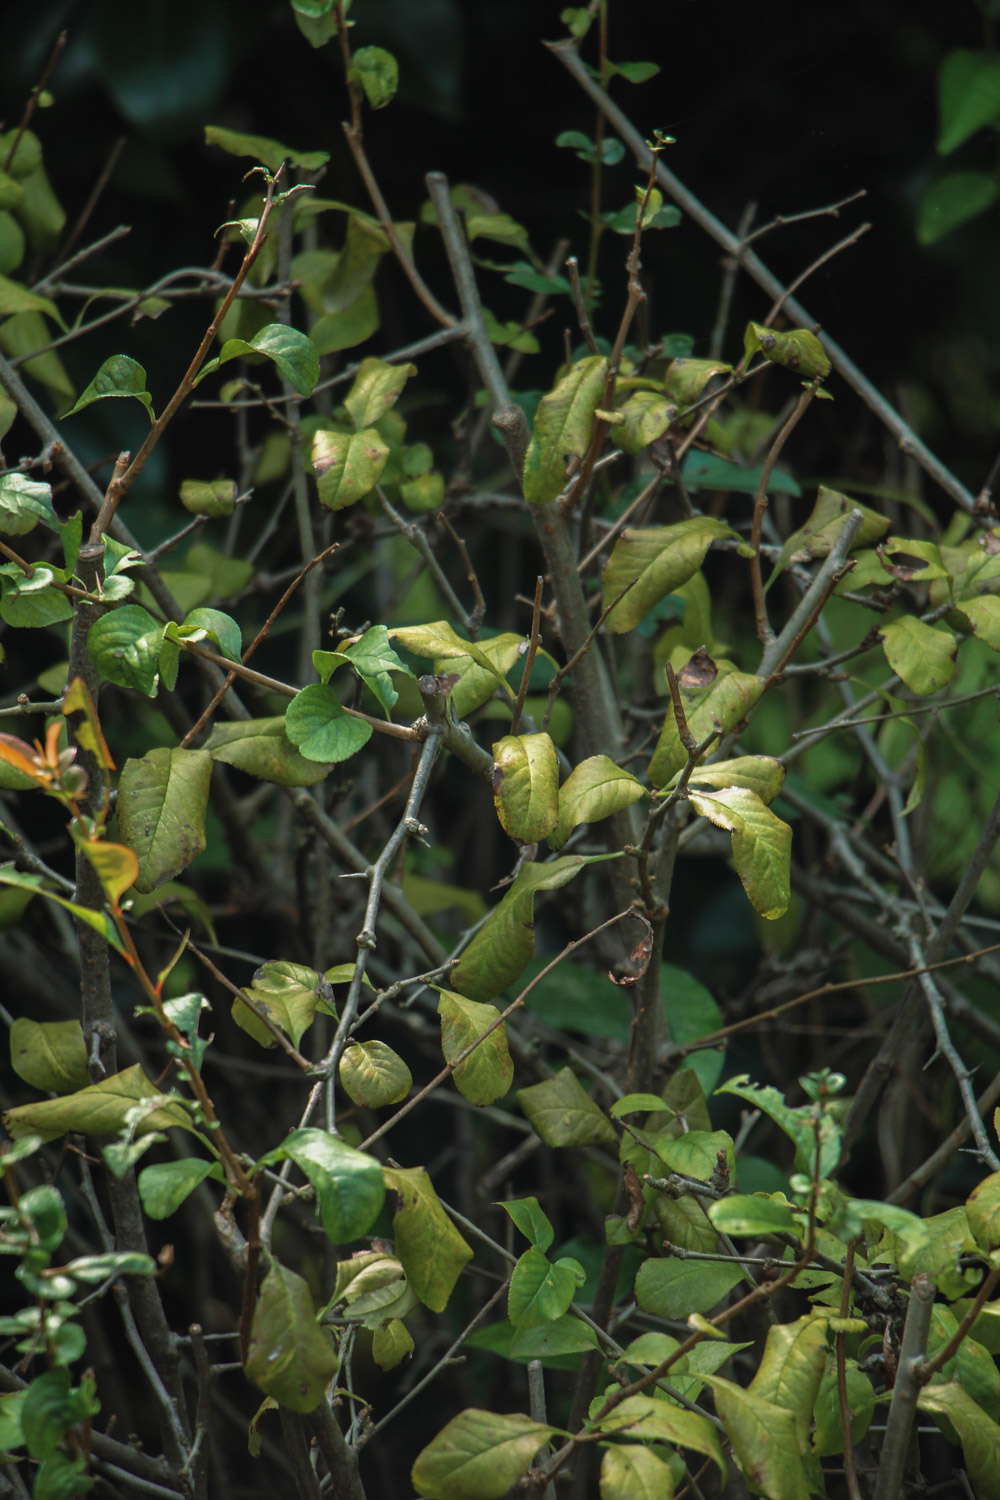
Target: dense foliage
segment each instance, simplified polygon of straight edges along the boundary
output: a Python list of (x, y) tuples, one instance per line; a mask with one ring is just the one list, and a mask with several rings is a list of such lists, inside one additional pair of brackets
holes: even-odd
[[(373, 112), (395, 107), (398, 58), (364, 38), (367, 0), (294, 0), (301, 43), (338, 61), (358, 193), (326, 194), (327, 152), (208, 122), (204, 140), (229, 165), (234, 203), (203, 261), (125, 288), (97, 274), (123, 232), (87, 239), (87, 215), (72, 230), (46, 170), (47, 72), (0, 143), (0, 613), (7, 690), (0, 743), (0, 949), (10, 1049), (0, 1246), (17, 1278), (0, 1323), (0, 1456), (14, 1495), (272, 1493), (490, 1500), (515, 1492), (625, 1500), (676, 1495), (894, 1496), (937, 1484), (987, 1500), (1000, 1492), (1000, 1176), (994, 916), (1000, 907), (997, 668), (1000, 645), (1000, 530), (988, 479), (974, 495), (795, 299), (800, 286), (869, 228), (852, 228), (782, 286), (750, 245), (794, 216), (732, 234), (670, 170), (672, 138), (631, 124), (657, 62), (617, 57), (611, 0), (566, 9), (552, 58), (594, 107), (593, 127), (555, 132), (588, 203), (550, 255), (483, 189), (431, 172), (415, 219), (394, 218), (364, 136)], [(658, 331), (653, 274), (681, 224), (723, 251), (714, 330)], [(953, 51), (941, 65), (939, 151), (955, 152), (1000, 116), (994, 55)], [(915, 238), (931, 244), (988, 206), (987, 190), (954, 174), (926, 192)], [(881, 476), (829, 456), (860, 402), (906, 457)], [(854, 199), (800, 214), (822, 225)], [(754, 315), (735, 326), (737, 287)]]

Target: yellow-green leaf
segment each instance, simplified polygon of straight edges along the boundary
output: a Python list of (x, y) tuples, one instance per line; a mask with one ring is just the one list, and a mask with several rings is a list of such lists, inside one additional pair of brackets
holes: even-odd
[(608, 360), (602, 356), (591, 356), (577, 362), (551, 393), (542, 398), (535, 416), (533, 436), (526, 454), (523, 478), (524, 497), (532, 504), (545, 504), (555, 499), (567, 483), (567, 458), (582, 457), (590, 441), (595, 412), (603, 395), (608, 373)]
[(506, 736), (493, 746), (494, 766), (493, 780), (495, 805), (501, 825), (510, 837), (523, 844), (535, 843), (552, 832), (558, 820), (558, 764), (554, 745), (547, 732), (527, 735)]

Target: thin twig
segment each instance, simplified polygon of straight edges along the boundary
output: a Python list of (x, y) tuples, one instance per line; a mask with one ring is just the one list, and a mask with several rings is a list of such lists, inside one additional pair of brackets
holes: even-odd
[(750, 562), (751, 582), (758, 639), (765, 650), (772, 644), (775, 638), (768, 621), (762, 578), (760, 549), (763, 518), (768, 505), (768, 488), (773, 470), (788, 439), (812, 402), (820, 382), (818, 378), (799, 397), (793, 411), (772, 442), (763, 466), (755, 497), (750, 543), (753, 553)]
[[(931, 478), (967, 513), (978, 514), (974, 497), (925, 445), (831, 337), (820, 332), (818, 336), (833, 366), (897, 439), (903, 452), (914, 458)], [(654, 164), (659, 186), (675, 200), (685, 213), (742, 265), (756, 282), (775, 299), (785, 296), (785, 288), (751, 249), (747, 248), (659, 161)], [(642, 136), (586, 68), (572, 44), (563, 42), (546, 45), (596, 104), (645, 171), (654, 159)], [(785, 311), (801, 327), (811, 330), (817, 323), (795, 299), (789, 298)]]
[(544, 580), (542, 576), (537, 576), (532, 617), (527, 651), (517, 695), (514, 704), (509, 734), (517, 736), (525, 699), (540, 638), (539, 631)]

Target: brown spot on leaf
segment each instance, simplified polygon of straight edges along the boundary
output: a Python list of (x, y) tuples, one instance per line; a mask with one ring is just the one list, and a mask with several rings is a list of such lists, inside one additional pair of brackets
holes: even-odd
[(686, 688), (700, 688), (710, 685), (716, 678), (718, 669), (704, 646), (700, 646), (677, 675), (678, 684)]

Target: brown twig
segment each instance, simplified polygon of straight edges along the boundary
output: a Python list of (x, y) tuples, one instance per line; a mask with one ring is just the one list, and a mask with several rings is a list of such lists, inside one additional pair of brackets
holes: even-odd
[[(824, 333), (817, 335), (837, 371), (896, 438), (902, 451), (915, 459), (930, 476), (966, 513), (977, 514), (974, 497), (925, 445), (834, 340)], [(742, 265), (751, 277), (774, 298), (781, 298), (786, 289), (750, 248), (746, 248), (660, 161), (654, 163), (658, 185), (680, 206), (685, 213)], [(562, 42), (546, 45), (597, 105), (644, 170), (650, 165), (652, 155), (642, 136), (586, 68), (573, 45)], [(795, 299), (789, 297), (785, 310), (798, 326), (811, 330), (817, 323)]]
[(513, 735), (517, 735), (529, 681), (540, 639), (540, 624), (542, 596), (544, 587), (544, 578), (539, 575), (536, 580), (532, 619), (526, 656), (517, 695), (514, 703), (509, 733)]
[(565, 265), (570, 281), (574, 306), (580, 330), (590, 354), (595, 356), (599, 353), (598, 348), (586, 306), (580, 280), (578, 258), (572, 255), (566, 260)]
[(68, 33), (64, 29), (58, 35), (40, 79), (32, 91), (27, 102), (18, 128), (3, 164), (3, 172), (7, 175), (16, 155), (17, 149), (27, 130), (36, 109), (40, 96), (45, 89), (58, 60), (67, 43)]
[(794, 409), (772, 443), (763, 466), (755, 497), (750, 543), (753, 553), (750, 563), (751, 582), (758, 639), (765, 649), (774, 641), (775, 637), (768, 620), (762, 578), (760, 546), (763, 517), (768, 505), (768, 488), (773, 470), (786, 442), (808, 408), (820, 384), (818, 376), (806, 390), (801, 393)]

